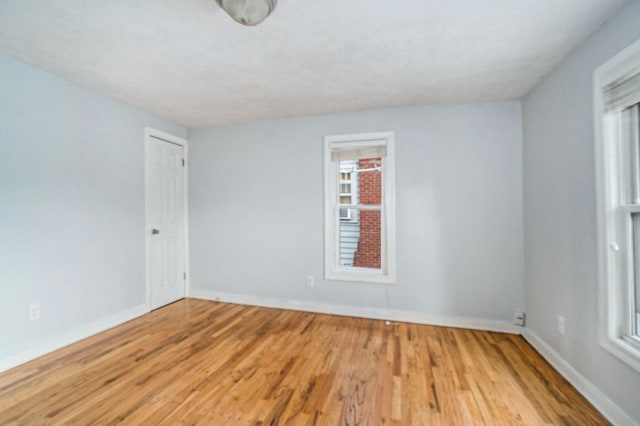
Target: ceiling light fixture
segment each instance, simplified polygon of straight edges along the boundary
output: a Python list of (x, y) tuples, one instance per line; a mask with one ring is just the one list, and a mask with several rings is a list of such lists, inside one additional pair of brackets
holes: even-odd
[(224, 10), (237, 22), (246, 26), (253, 26), (258, 24), (268, 17), (271, 12), (275, 9), (278, 0), (216, 0), (220, 7)]

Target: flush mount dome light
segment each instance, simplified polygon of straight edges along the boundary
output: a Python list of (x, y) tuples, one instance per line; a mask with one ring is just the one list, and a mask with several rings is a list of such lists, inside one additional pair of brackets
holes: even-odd
[(223, 9), (237, 22), (246, 26), (253, 26), (262, 22), (275, 8), (278, 0), (216, 0), (219, 5)]

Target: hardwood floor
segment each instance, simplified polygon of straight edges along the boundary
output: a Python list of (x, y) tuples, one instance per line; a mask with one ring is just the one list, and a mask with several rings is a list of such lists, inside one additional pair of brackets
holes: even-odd
[(407, 425), (530, 424), (607, 424), (606, 420), (533, 350), (521, 337), (514, 335), (400, 323), (388, 326), (382, 321), (261, 308), (188, 299), (173, 304), (0, 375), (0, 424), (123, 424), (343, 425), (390, 424)]

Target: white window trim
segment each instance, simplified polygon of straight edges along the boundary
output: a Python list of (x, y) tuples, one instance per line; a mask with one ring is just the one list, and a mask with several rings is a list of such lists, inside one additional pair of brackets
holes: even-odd
[[(382, 132), (324, 136), (324, 173), (325, 217), (325, 279), (330, 280), (349, 281), (384, 284), (396, 284), (396, 278), (395, 182), (395, 164), (394, 147), (395, 135), (392, 131)], [(383, 165), (382, 216), (382, 236), (381, 270), (344, 266), (340, 265), (339, 240), (339, 214), (336, 205), (338, 196), (339, 166), (337, 162), (333, 162), (331, 156), (332, 149), (338, 146), (345, 148), (355, 147), (363, 145), (386, 146), (386, 154), (382, 161)]]
[(620, 223), (620, 219), (616, 219), (618, 200), (620, 192), (617, 186), (618, 178), (612, 175), (618, 171), (617, 161), (620, 154), (616, 149), (617, 142), (618, 121), (610, 115), (605, 115), (605, 101), (604, 88), (626, 75), (633, 69), (640, 67), (640, 39), (594, 71), (594, 107), (596, 186), (598, 246), (599, 316), (599, 341), (601, 346), (636, 370), (640, 372), (640, 346), (636, 343), (634, 338), (627, 335), (629, 328), (628, 310), (630, 285), (622, 275), (627, 263), (623, 258), (630, 248), (620, 241), (620, 231), (615, 225)]

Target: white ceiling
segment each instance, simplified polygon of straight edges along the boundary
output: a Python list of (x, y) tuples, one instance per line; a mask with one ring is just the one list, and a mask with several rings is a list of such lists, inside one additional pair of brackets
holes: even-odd
[(257, 27), (244, 27), (234, 22), (211, 0), (0, 0), (0, 50), (78, 83), (192, 128), (264, 119), (404, 105), (512, 100), (521, 98), (571, 50), (627, 1), (623, 0), (280, 0), (274, 14)]

